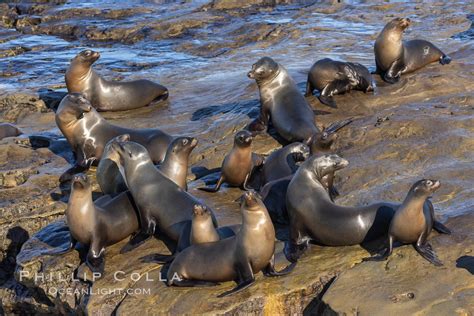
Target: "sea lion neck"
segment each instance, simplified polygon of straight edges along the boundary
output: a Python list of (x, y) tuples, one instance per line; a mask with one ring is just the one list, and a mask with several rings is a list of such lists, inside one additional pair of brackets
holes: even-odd
[(85, 215), (90, 212), (93, 207), (92, 193), (90, 185), (86, 188), (78, 189), (73, 188), (69, 198), (68, 207), (68, 213), (72, 212), (75, 213), (79, 210), (82, 215)]

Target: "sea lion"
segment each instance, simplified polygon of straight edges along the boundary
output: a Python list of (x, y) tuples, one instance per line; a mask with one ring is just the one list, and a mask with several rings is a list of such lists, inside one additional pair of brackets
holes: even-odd
[(298, 167), (297, 163), (301, 162), (308, 158), (310, 151), (309, 147), (303, 143), (295, 142), (274, 151), (266, 158), (262, 168), (262, 183), (265, 184), (272, 181), (292, 175), (296, 171)]
[(322, 103), (335, 108), (336, 104), (332, 97), (337, 94), (342, 94), (350, 91), (351, 90), (360, 90), (366, 93), (373, 90), (373, 84), (371, 75), (368, 69), (364, 66), (358, 63), (345, 62), (333, 60), (329, 58), (325, 58), (316, 62), (311, 68), (309, 72), (306, 87), (306, 92), (305, 96), (310, 96), (316, 88), (320, 93), (318, 98)]
[(178, 254), (169, 267), (167, 274), (167, 285), (185, 286), (208, 285), (233, 280), (238, 284), (235, 288), (219, 295), (219, 297), (227, 296), (238, 292), (252, 285), (255, 281), (254, 274), (263, 270), (265, 275), (270, 276), (283, 275), (289, 273), (294, 265), (290, 266), (279, 272), (275, 271), (274, 262), (275, 238), (275, 230), (265, 207), (256, 193), (249, 191), (244, 193), (241, 199), (242, 228), (236, 235), (219, 241), (192, 245)]
[[(419, 254), (431, 263), (437, 266), (443, 265), (432, 248), (427, 239), (433, 228), (434, 224), (434, 208), (432, 204), (428, 199), (440, 186), (440, 182), (436, 180), (423, 179), (415, 183), (411, 188), (402, 204), (397, 210), (390, 224), (388, 235), (388, 246), (383, 254), (363, 259), (366, 261), (375, 261), (386, 260), (392, 252), (394, 242), (399, 241), (405, 244), (411, 243)], [(446, 233), (450, 233), (449, 229), (443, 227)]]
[(83, 94), (85, 98), (91, 102), (91, 105), (99, 111), (117, 111), (134, 109), (145, 106), (158, 99), (166, 99), (168, 96), (168, 89), (161, 85), (148, 80), (138, 80), (121, 82), (117, 81), (108, 81), (103, 78), (93, 70), (92, 66), (100, 57), (100, 53), (90, 50), (84, 50), (73, 58), (69, 67), (66, 72), (65, 77), (66, 85), (69, 93), (79, 93)]
[(166, 133), (158, 129), (131, 129), (118, 126), (109, 123), (93, 108), (88, 100), (80, 94), (69, 94), (62, 99), (55, 116), (57, 126), (61, 131), (74, 151), (76, 159), (76, 165), (64, 173), (60, 179), (61, 182), (66, 181), (72, 174), (86, 170), (94, 161), (101, 159), (104, 148), (108, 141), (117, 136), (125, 134), (129, 134), (131, 140), (139, 143), (145, 146), (149, 150), (150, 156), (154, 163), (159, 163), (164, 159), (167, 148), (174, 138)]
[[(259, 88), (260, 98), (260, 116), (249, 124), (248, 129), (253, 132), (262, 132), (267, 128), (270, 119), (273, 126), (279, 135), (288, 143), (297, 142), (302, 142), (309, 145), (313, 141), (319, 141), (321, 132), (315, 123), (315, 116), (313, 111), (310, 106), (285, 68), (269, 57), (263, 57), (253, 65), (248, 77), (255, 80)], [(334, 127), (339, 126), (336, 130), (350, 123), (350, 121), (345, 120), (333, 125)], [(326, 147), (325, 141), (319, 145), (315, 143), (315, 147)]]
[(196, 244), (209, 242), (213, 242), (233, 236), (240, 230), (241, 225), (236, 225), (217, 227), (214, 226), (212, 218), (212, 214), (206, 206), (199, 204), (195, 204), (193, 211), (193, 215), (191, 232), (190, 237), (190, 244)]
[(399, 81), (401, 74), (412, 72), (429, 64), (435, 62), (439, 62), (443, 65), (450, 63), (451, 58), (445, 54), (433, 44), (425, 40), (420, 40), (402, 41), (403, 33), (405, 29), (409, 27), (411, 23), (410, 19), (406, 18), (395, 18), (387, 24), (377, 38), (374, 47), (376, 67), (376, 73), (380, 74), (383, 80), (389, 83), (395, 83)]
[(224, 158), (221, 169), (221, 175), (217, 183), (213, 188), (207, 187), (202, 187), (198, 189), (209, 192), (217, 192), (220, 188), (223, 182), (225, 182), (232, 186), (240, 187), (244, 190), (248, 190), (247, 183), (255, 167), (261, 166), (263, 163), (263, 158), (259, 155), (251, 152), (252, 134), (246, 130), (237, 132), (234, 138), (234, 144), (230, 153)]
[(67, 224), (70, 231), (70, 243), (68, 248), (63, 250), (50, 252), (49, 255), (61, 255), (74, 249), (77, 242), (90, 246), (87, 256), (86, 262), (92, 272), (98, 272), (102, 275), (104, 268), (104, 263), (105, 247), (112, 245), (128, 237), (139, 229), (137, 213), (131, 197), (126, 191), (113, 198), (103, 198), (95, 202), (92, 201), (92, 194), (91, 185), (86, 175), (82, 174), (78, 174), (73, 177), (71, 189), (71, 193), (66, 211)]
[[(164, 160), (158, 167), (161, 172), (183, 189), (187, 191), (187, 177), (189, 156), (191, 152), (196, 146), (198, 142), (197, 139), (190, 137), (176, 137), (168, 147)], [(118, 141), (123, 142), (130, 140), (130, 136), (126, 134), (117, 137), (108, 142), (104, 149), (104, 153), (97, 167), (97, 180), (101, 189), (104, 194), (115, 194), (121, 192), (126, 191), (127, 187), (116, 164), (108, 158), (111, 143)]]
[[(176, 252), (189, 246), (191, 227), (194, 205), (200, 203), (197, 199), (182, 189), (158, 170), (153, 163), (145, 147), (137, 143), (130, 141), (123, 142), (117, 141), (111, 144), (109, 158), (116, 163), (138, 208), (141, 231), (122, 249), (122, 253), (127, 252), (135, 248), (157, 232), (168, 239), (171, 247)], [(210, 209), (214, 225), (218, 226), (214, 214)]]
[[(289, 184), (286, 197), (286, 203), (290, 224), (290, 240), (284, 249), (288, 260), (294, 263), (305, 249), (310, 240), (323, 245), (334, 246), (345, 246), (359, 244), (375, 240), (386, 235), (389, 229), (390, 223), (396, 211), (400, 207), (399, 203), (384, 202), (371, 204), (366, 206), (352, 207), (340, 206), (331, 201), (330, 197), (325, 188), (321, 183), (321, 178), (330, 172), (334, 172), (347, 166), (348, 161), (336, 155), (325, 155), (320, 157), (314, 156), (305, 161), (300, 167)], [(433, 227), (443, 233), (442, 224), (438, 223)]]
[(21, 130), (12, 124), (8, 123), (0, 123), (0, 140), (7, 137), (14, 137), (18, 136), (22, 134)]

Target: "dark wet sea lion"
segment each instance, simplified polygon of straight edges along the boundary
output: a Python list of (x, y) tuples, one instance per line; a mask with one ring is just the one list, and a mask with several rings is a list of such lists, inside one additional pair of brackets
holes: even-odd
[(92, 200), (92, 194), (91, 185), (86, 175), (80, 174), (73, 177), (71, 189), (71, 193), (66, 211), (66, 218), (70, 233), (71, 242), (68, 248), (60, 251), (55, 251), (48, 254), (57, 255), (73, 250), (77, 242), (90, 246), (87, 256), (86, 262), (92, 271), (103, 273), (104, 263), (105, 247), (112, 245), (128, 237), (139, 229), (138, 217), (137, 211), (134, 206), (130, 195), (125, 192), (113, 198), (102, 198), (94, 203)]
[(205, 205), (198, 204), (194, 206), (193, 212), (194, 212), (193, 216), (191, 233), (190, 238), (190, 244), (196, 244), (209, 242), (213, 242), (233, 236), (240, 230), (241, 225), (224, 226), (216, 228), (213, 223), (212, 214)]
[(403, 34), (404, 30), (410, 26), (411, 22), (409, 18), (395, 18), (387, 24), (377, 38), (374, 47), (376, 66), (376, 73), (380, 74), (383, 80), (389, 83), (396, 83), (400, 78), (401, 74), (412, 72), (429, 64), (435, 62), (439, 62), (444, 65), (450, 63), (451, 58), (445, 54), (438, 48), (430, 42), (423, 40), (402, 41)]
[[(390, 224), (388, 235), (388, 246), (386, 250), (383, 254), (365, 259), (367, 261), (376, 261), (388, 259), (393, 249), (393, 242), (398, 241), (407, 244), (411, 243), (419, 254), (428, 261), (437, 266), (443, 265), (432, 248), (427, 239), (432, 230), (435, 223), (434, 218), (434, 208), (432, 204), (428, 199), (440, 186), (440, 182), (436, 180), (431, 180), (425, 179), (417, 182), (412, 186), (404, 201), (397, 210)], [(446, 228), (442, 224), (438, 223), (438, 228), (440, 224), (446, 234), (451, 232)]]
[[(187, 177), (189, 156), (191, 152), (196, 146), (198, 142), (197, 139), (190, 137), (178, 137), (172, 141), (168, 148), (163, 162), (157, 167), (161, 172), (183, 189), (187, 191)], [(99, 162), (97, 169), (97, 180), (103, 193), (108, 194), (115, 194), (121, 192), (126, 191), (127, 187), (117, 166), (112, 160), (108, 159), (110, 145), (115, 141), (129, 141), (130, 139), (129, 134), (118, 136), (107, 143), (102, 158)]]
[[(111, 144), (109, 158), (116, 163), (139, 210), (141, 232), (134, 237), (127, 246), (123, 247), (122, 252), (127, 252), (141, 244), (146, 239), (157, 233), (169, 239), (175, 251), (186, 248), (189, 244), (194, 205), (201, 204), (197, 199), (182, 189), (160, 172), (153, 163), (145, 147), (132, 141), (124, 142), (116, 141)], [(211, 210), (214, 225), (218, 226), (214, 215)]]
[(305, 96), (310, 96), (316, 88), (320, 93), (319, 99), (322, 103), (332, 107), (337, 107), (332, 97), (337, 94), (341, 94), (353, 90), (360, 90), (364, 92), (373, 91), (373, 84), (371, 75), (368, 69), (364, 66), (358, 63), (345, 62), (333, 60), (329, 58), (325, 58), (316, 62), (311, 68), (308, 74)]
[[(401, 204), (395, 203), (382, 202), (365, 206), (353, 207), (340, 206), (331, 201), (330, 197), (325, 188), (321, 183), (321, 178), (329, 172), (334, 172), (347, 166), (348, 162), (336, 155), (327, 155), (319, 157), (313, 156), (302, 164), (289, 184), (286, 197), (286, 204), (290, 222), (290, 241), (285, 250), (288, 260), (295, 262), (306, 248), (310, 240), (323, 245), (334, 246), (345, 246), (359, 244), (375, 240), (387, 234), (393, 216)], [(440, 223), (434, 226), (436, 230), (442, 232)]]
[(158, 99), (166, 99), (168, 96), (168, 89), (161, 85), (148, 80), (139, 80), (119, 82), (120, 81), (108, 81), (101, 77), (93, 70), (92, 66), (100, 57), (100, 53), (90, 50), (84, 50), (73, 58), (69, 67), (66, 72), (65, 77), (67, 88), (69, 93), (82, 93), (91, 103), (91, 105), (99, 111), (116, 111), (133, 109), (145, 106)]
[(12, 124), (8, 123), (0, 123), (0, 140), (7, 137), (14, 137), (18, 136), (22, 134), (21, 130)]
[(185, 286), (190, 286), (216, 284), (217, 282), (234, 281), (238, 284), (234, 289), (220, 294), (219, 297), (225, 296), (236, 293), (252, 285), (255, 281), (254, 274), (263, 270), (265, 274), (270, 276), (283, 275), (289, 272), (291, 268), (278, 273), (274, 267), (275, 233), (273, 225), (266, 209), (262, 202), (255, 193), (248, 191), (241, 198), (242, 228), (235, 236), (214, 242), (192, 245), (178, 254), (171, 264), (168, 270), (168, 285)]
[(309, 147), (303, 143), (295, 142), (274, 151), (266, 158), (262, 168), (262, 182), (263, 184), (286, 177), (293, 174), (297, 170), (298, 166), (297, 163), (303, 161), (308, 158), (310, 151)]
[(166, 133), (158, 129), (132, 129), (122, 127), (108, 123), (91, 105), (89, 101), (80, 94), (68, 94), (61, 102), (56, 113), (55, 119), (58, 127), (66, 138), (75, 153), (76, 161), (76, 165), (67, 171), (61, 176), (60, 181), (68, 180), (69, 175), (86, 170), (92, 162), (101, 159), (105, 147), (108, 141), (115, 137), (125, 134), (129, 134), (131, 140), (139, 143), (143, 145), (148, 149), (151, 159), (156, 163), (161, 162), (164, 158), (168, 147), (174, 138)]
[(255, 167), (262, 165), (264, 159), (259, 155), (252, 153), (251, 147), (252, 139), (252, 134), (248, 131), (239, 131), (234, 138), (234, 144), (231, 151), (224, 159), (221, 169), (221, 175), (214, 188), (204, 187), (198, 189), (209, 192), (216, 192), (220, 189), (221, 185), (225, 182), (232, 186), (240, 187), (245, 190), (248, 190), (247, 183)]

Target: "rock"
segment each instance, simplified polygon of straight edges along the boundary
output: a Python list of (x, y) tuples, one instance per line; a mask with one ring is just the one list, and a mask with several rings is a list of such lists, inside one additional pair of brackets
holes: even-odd
[(40, 99), (38, 95), (31, 94), (17, 93), (9, 93), (0, 95), (0, 116), (5, 120), (9, 122), (16, 122), (29, 114), (37, 112), (43, 113), (49, 111), (44, 101)]
[(366, 262), (341, 273), (322, 298), (327, 310), (346, 315), (377, 315), (469, 315), (474, 309), (474, 256), (474, 212), (468, 214), (450, 218), (445, 225), (452, 230), (453, 235), (437, 235), (431, 238), (430, 242), (445, 265), (442, 267), (436, 267), (425, 260), (409, 245), (396, 248), (393, 253), (386, 262)]

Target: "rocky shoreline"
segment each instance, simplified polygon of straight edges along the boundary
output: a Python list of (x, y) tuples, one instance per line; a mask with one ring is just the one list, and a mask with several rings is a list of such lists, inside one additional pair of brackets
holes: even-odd
[[(184, 9), (172, 3), (166, 12), (155, 6), (112, 8), (79, 8), (61, 4), (0, 4), (0, 42), (7, 44), (0, 51), (1, 72), (0, 111), (2, 121), (14, 122), (25, 132), (22, 136), (0, 140), (0, 209), (3, 215), (0, 224), (0, 281), (1, 311), (6, 314), (39, 313), (130, 313), (135, 312), (236, 314), (240, 313), (371, 314), (389, 313), (452, 314), (469, 315), (474, 309), (472, 217), (474, 200), (472, 188), (474, 152), (473, 42), (469, 30), (469, 4), (435, 5), (430, 9), (412, 4), (406, 6), (394, 3), (382, 5), (314, 4), (272, 6), (261, 0), (241, 7), (234, 1), (214, 1), (203, 5), (193, 4)], [(82, 271), (84, 253), (77, 251), (58, 257), (43, 255), (48, 248), (64, 246), (67, 230), (63, 222), (69, 187), (58, 187), (58, 178), (72, 161), (71, 152), (54, 123), (54, 110), (64, 93), (63, 77), (67, 61), (80, 46), (90, 45), (119, 54), (127, 49), (141, 52), (138, 57), (129, 62), (106, 59), (98, 67), (102, 74), (115, 78), (145, 75), (171, 85), (170, 98), (165, 105), (105, 115), (107, 119), (117, 124), (142, 127), (158, 126), (173, 134), (192, 133), (201, 141), (191, 156), (190, 191), (215, 209), (221, 225), (239, 223), (238, 204), (231, 202), (241, 194), (240, 189), (226, 188), (212, 196), (195, 189), (216, 174), (201, 177), (218, 167), (231, 145), (233, 133), (254, 118), (258, 110), (257, 89), (245, 76), (252, 63), (267, 53), (287, 66), (303, 91), (307, 68), (316, 60), (335, 51), (345, 58), (372, 65), (371, 45), (383, 21), (395, 15), (415, 15), (420, 21), (409, 36), (429, 38), (445, 48), (454, 60), (449, 66), (432, 65), (406, 77), (397, 85), (387, 86), (376, 77), (377, 90), (373, 97), (356, 92), (337, 97), (338, 110), (322, 106), (315, 97), (307, 98), (317, 113), (317, 124), (322, 127), (342, 118), (354, 117), (354, 123), (341, 132), (335, 151), (350, 161), (350, 166), (342, 171), (335, 180), (341, 194), (336, 203), (347, 205), (365, 204), (375, 200), (401, 200), (413, 179), (432, 177), (441, 179), (443, 186), (433, 200), (437, 214), (454, 232), (451, 236), (432, 235), (431, 242), (445, 264), (443, 268), (430, 267), (409, 245), (396, 249), (390, 260), (384, 263), (360, 263), (369, 254), (360, 247), (312, 247), (289, 276), (271, 279), (259, 275), (257, 284), (249, 290), (234, 297), (219, 299), (215, 295), (232, 286), (226, 283), (217, 288), (195, 289), (167, 288), (159, 279), (160, 266), (140, 261), (143, 256), (166, 250), (160, 241), (152, 240), (128, 256), (119, 254), (120, 243), (107, 251), (106, 277), (93, 283), (76, 280), (77, 273)], [(279, 146), (269, 135), (259, 135), (252, 146), (257, 153), (267, 154)], [(147, 47), (168, 47), (175, 55), (158, 60), (146, 59)], [(48, 48), (32, 41), (31, 35), (56, 37), (66, 41)], [(53, 276), (51, 280), (35, 280), (33, 275), (40, 273)], [(94, 194), (101, 196), (92, 169), (88, 174), (94, 181)], [(114, 280), (112, 271), (124, 271), (121, 281)], [(54, 293), (54, 288), (73, 289), (72, 293)], [(130, 278), (133, 272), (146, 275), (139, 280)], [(130, 293), (111, 291), (127, 288), (139, 291)], [(362, 23), (369, 25), (365, 32), (357, 32)], [(338, 26), (336, 21), (346, 21), (345, 26)], [(62, 50), (71, 50), (65, 55), (58, 54)], [(41, 66), (32, 66), (36, 58)], [(94, 27), (74, 27), (79, 24)], [(59, 62), (53, 62), (56, 52)]]

